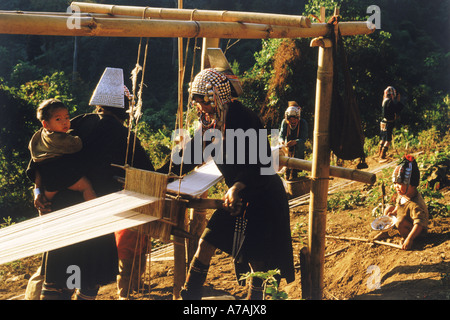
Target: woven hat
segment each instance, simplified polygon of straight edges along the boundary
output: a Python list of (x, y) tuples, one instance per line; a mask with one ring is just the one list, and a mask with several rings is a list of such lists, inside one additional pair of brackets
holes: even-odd
[(105, 106), (123, 108), (125, 107), (124, 102), (124, 89), (123, 70), (119, 68), (115, 68), (107, 67), (104, 72), (90, 100), (89, 105), (94, 106)]

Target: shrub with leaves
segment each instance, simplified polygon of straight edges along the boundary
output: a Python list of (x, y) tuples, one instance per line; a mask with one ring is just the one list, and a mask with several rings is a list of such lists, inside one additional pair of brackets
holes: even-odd
[(271, 300), (286, 300), (288, 297), (287, 293), (279, 289), (278, 282), (276, 276), (280, 275), (280, 271), (277, 269), (273, 270), (270, 270), (266, 272), (249, 272), (241, 276), (240, 280), (246, 280), (250, 278), (255, 277), (259, 278), (263, 280), (264, 294), (264, 300), (267, 294)]

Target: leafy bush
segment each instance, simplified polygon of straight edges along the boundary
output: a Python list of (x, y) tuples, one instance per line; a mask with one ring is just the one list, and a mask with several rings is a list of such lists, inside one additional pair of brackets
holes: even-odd
[(287, 293), (279, 289), (278, 282), (276, 277), (280, 275), (280, 271), (277, 269), (275, 270), (270, 270), (266, 272), (249, 272), (245, 274), (242, 274), (240, 280), (245, 280), (250, 278), (255, 277), (259, 278), (263, 280), (264, 294), (264, 300), (267, 294), (272, 300), (286, 300), (288, 297)]

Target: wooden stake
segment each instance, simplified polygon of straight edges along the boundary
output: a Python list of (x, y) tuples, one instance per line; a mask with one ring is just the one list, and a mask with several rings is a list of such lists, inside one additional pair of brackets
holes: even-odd
[(306, 300), (311, 298), (311, 284), (310, 263), (308, 248), (307, 247), (303, 247), (300, 251), (299, 255), (300, 261), (301, 280), (302, 294), (302, 298)]
[(328, 39), (321, 39), (320, 42), (315, 41), (311, 44), (320, 43), (319, 51), (316, 92), (313, 155), (311, 177), (312, 181), (311, 188), (311, 194), (309, 210), (309, 233), (308, 244), (310, 263), (311, 285), (311, 298), (317, 300), (323, 298), (323, 286), (325, 243), (327, 200), (329, 182), (330, 160), (329, 133), (329, 123), (333, 85), (333, 55), (332, 42)]
[[(191, 210), (191, 215), (189, 221), (189, 233), (193, 236), (192, 239), (188, 239), (187, 244), (187, 264), (189, 265), (197, 250), (199, 240), (205, 228), (207, 223), (206, 214), (206, 208), (199, 207)], [(208, 195), (208, 192), (206, 192), (201, 196), (202, 200), (214, 200), (212, 199), (206, 199)]]
[[(173, 236), (174, 258), (174, 268), (173, 299), (177, 301), (180, 297), (180, 293), (181, 289), (185, 282), (187, 269), (186, 252), (185, 238), (180, 236)], [(172, 201), (178, 216), (177, 219), (178, 223), (177, 228), (182, 230), (186, 230), (187, 223), (186, 218), (186, 207), (184, 202), (176, 201)]]

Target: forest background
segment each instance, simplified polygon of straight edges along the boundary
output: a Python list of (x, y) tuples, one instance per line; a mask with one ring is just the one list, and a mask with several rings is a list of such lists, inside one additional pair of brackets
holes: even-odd
[[(262, 12), (307, 15), (315, 22), (321, 6), (326, 7), (328, 17), (335, 6), (339, 7), (343, 21), (366, 21), (371, 14), (366, 11), (371, 4), (381, 8), (381, 29), (370, 35), (344, 38), (353, 83), (366, 137), (366, 151), (369, 155), (377, 140), (383, 90), (390, 84), (400, 92), (405, 107), (397, 126), (404, 136), (413, 137), (432, 127), (440, 135), (448, 134), (450, 102), (449, 89), (450, 40), (449, 0), (304, 0), (252, 0), (240, 1), (218, 0), (184, 0), (184, 8)], [(123, 68), (126, 84), (131, 89), (130, 72), (136, 65), (139, 38), (72, 37), (9, 35), (0, 34), (0, 217), (8, 224), (10, 217), (15, 221), (37, 215), (32, 204), (32, 183), (26, 178), (25, 171), (29, 160), (28, 141), (40, 125), (35, 116), (35, 110), (40, 101), (56, 96), (69, 106), (72, 116), (91, 111), (89, 99), (106, 66)], [(241, 99), (244, 104), (259, 113), (268, 128), (278, 128), (289, 100), (296, 100), (303, 108), (302, 116), (310, 123), (310, 132), (313, 128), (315, 91), (317, 71), (317, 50), (309, 47), (310, 39), (289, 39), (252, 40), (222, 39), (221, 45), (234, 71), (241, 79), (245, 92)], [(143, 115), (139, 128), (139, 136), (157, 168), (169, 154), (177, 106), (177, 85), (178, 69), (176, 39), (150, 38), (143, 93)], [(65, 12), (71, 1), (61, 0), (1, 0), (0, 10)], [(131, 1), (103, 0), (90, 2), (110, 4), (176, 8), (177, 0), (135, 0)], [(186, 60), (185, 89), (191, 76), (192, 64), (197, 73), (200, 64), (198, 58), (193, 62), (194, 39), (190, 39)]]

